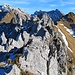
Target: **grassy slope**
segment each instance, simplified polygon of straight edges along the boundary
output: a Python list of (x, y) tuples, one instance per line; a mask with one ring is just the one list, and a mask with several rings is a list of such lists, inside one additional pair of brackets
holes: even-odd
[(15, 17), (14, 12), (9, 12), (11, 13), (7, 13), (4, 18), (0, 21), (0, 23), (5, 23), (3, 22), (7, 23), (10, 23), (13, 17)]
[[(65, 28), (63, 27), (65, 26), (63, 26), (59, 24), (58, 23), (58, 27), (62, 32), (65, 36), (68, 42), (69, 46), (73, 52), (72, 54), (69, 50), (67, 50), (67, 54), (69, 58), (67, 58), (67, 59), (68, 63), (67, 61), (68, 67), (68, 68), (72, 68), (73, 64), (75, 64), (75, 40), (69, 32), (67, 32)], [(73, 59), (71, 58), (73, 58), (74, 59), (72, 64), (71, 62), (70, 64), (69, 59)], [(68, 75), (72, 75), (72, 71), (68, 71)]]
[(69, 46), (73, 52), (74, 58), (75, 56), (75, 38), (71, 37), (73, 36), (68, 32), (66, 30), (64, 27), (65, 26), (59, 25), (58, 26), (58, 27), (66, 37), (66, 38), (68, 42)]

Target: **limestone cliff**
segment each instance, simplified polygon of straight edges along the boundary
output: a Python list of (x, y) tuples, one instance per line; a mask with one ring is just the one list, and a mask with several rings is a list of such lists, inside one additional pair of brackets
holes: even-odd
[[(47, 13), (40, 14), (39, 16), (35, 15), (36, 16), (28, 16), (24, 13), (23, 15), (26, 15), (24, 20), (22, 19), (20, 20), (25, 23), (17, 23), (21, 21), (16, 21), (18, 20), (18, 17), (19, 17), (23, 18), (18, 14), (18, 16), (17, 15), (15, 19), (10, 22), (11, 21), (6, 21), (7, 16), (10, 17), (8, 16), (14, 17), (10, 15), (12, 11), (13, 16), (14, 14), (14, 9), (10, 11), (4, 16), (4, 17), (0, 22), (1, 23), (0, 28), (0, 75), (68, 75), (67, 60), (67, 51), (68, 49), (64, 40), (63, 36), (59, 31), (50, 17), (50, 16), (47, 15)], [(1, 13), (5, 11), (3, 9), (3, 11)], [(16, 11), (15, 14), (17, 14)]]

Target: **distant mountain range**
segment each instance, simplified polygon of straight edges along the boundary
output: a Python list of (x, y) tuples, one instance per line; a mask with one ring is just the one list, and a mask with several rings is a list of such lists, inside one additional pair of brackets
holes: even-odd
[(25, 11), (19, 8), (15, 8), (11, 6), (7, 5), (4, 5), (0, 6), (0, 75), (75, 75), (75, 15), (73, 12), (69, 12), (69, 13), (65, 15), (64, 13), (57, 9), (55, 10), (50, 11), (46, 11), (38, 10), (40, 11), (35, 11), (34, 14), (29, 14)]
[(57, 9), (56, 10), (48, 11), (49, 12), (39, 10), (39, 11), (34, 12), (34, 15), (38, 15), (46, 13), (51, 17), (54, 22), (58, 21), (58, 20), (64, 16), (64, 14), (60, 11)]

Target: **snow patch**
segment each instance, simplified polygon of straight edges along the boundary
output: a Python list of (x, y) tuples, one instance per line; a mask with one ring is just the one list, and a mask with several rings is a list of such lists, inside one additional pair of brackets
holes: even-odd
[(0, 10), (1, 13), (3, 11), (1, 10)]
[(58, 27), (58, 31), (62, 34), (63, 40), (67, 47), (72, 53), (73, 51), (68, 47), (68, 43), (65, 36), (59, 28)]
[(73, 38), (75, 38), (75, 34), (73, 33), (75, 33), (73, 29), (70, 29), (64, 26), (64, 27), (69, 33), (73, 35)]
[(59, 25), (63, 25), (65, 24), (61, 24)]
[(73, 52), (68, 46), (67, 48), (72, 52)]
[(67, 31), (71, 34), (72, 34), (75, 39), (74, 30), (72, 29), (70, 29), (64, 26), (64, 24), (59, 24), (65, 27), (63, 28), (67, 29), (65, 30)]
[(75, 38), (75, 35), (73, 35), (73, 38)]
[(64, 27), (69, 33), (73, 35), (74, 33), (74, 31), (73, 30), (68, 28), (64, 26)]
[(59, 28), (58, 29), (58, 30), (62, 35), (64, 41), (66, 45), (67, 47), (68, 45), (68, 43), (65, 36)]

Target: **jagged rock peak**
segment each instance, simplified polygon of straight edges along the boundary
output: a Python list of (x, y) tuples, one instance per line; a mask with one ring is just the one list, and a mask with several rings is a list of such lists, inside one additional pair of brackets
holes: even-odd
[(9, 12), (13, 10), (16, 10), (20, 12), (21, 13), (26, 13), (26, 11), (19, 8), (16, 8), (6, 4), (4, 4), (0, 6), (0, 10), (4, 11), (5, 12)]
[(35, 12), (33, 15), (39, 15), (45, 13), (46, 13), (51, 17), (54, 22), (58, 21), (58, 20), (64, 16), (64, 14), (60, 11), (57, 9), (56, 10), (48, 11), (44, 11), (40, 10)]
[(27, 13), (23, 10), (19, 8), (15, 8), (11, 6), (5, 4), (1, 6), (0, 7), (0, 24), (4, 23), (8, 24), (9, 23), (14, 24), (18, 24), (22, 25), (25, 24), (26, 20), (30, 20), (30, 14)]
[(75, 13), (71, 12), (70, 12), (64, 16), (71, 17), (75, 16)]

